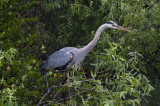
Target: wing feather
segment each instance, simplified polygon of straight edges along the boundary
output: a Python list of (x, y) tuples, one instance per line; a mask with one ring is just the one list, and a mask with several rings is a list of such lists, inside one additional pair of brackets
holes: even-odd
[(49, 58), (46, 62), (46, 67), (45, 65), (46, 68), (44, 69), (50, 69), (64, 66), (65, 65), (69, 62), (71, 61), (71, 57), (74, 56), (69, 52), (67, 52), (62, 49), (63, 50), (58, 51), (53, 54), (49, 56)]

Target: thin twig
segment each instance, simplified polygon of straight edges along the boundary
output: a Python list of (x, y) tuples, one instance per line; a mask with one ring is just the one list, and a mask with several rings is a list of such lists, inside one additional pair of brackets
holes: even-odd
[[(62, 86), (54, 96), (53, 99), (55, 98), (62, 89), (64, 86)], [(65, 85), (66, 85), (66, 84), (65, 83)]]
[[(62, 100), (70, 98), (69, 95), (68, 97), (61, 99), (57, 101), (53, 101), (50, 103), (46, 105), (49, 105), (53, 103), (56, 103), (62, 101)], [(84, 90), (86, 91), (83, 91), (79, 93), (73, 95), (70, 97), (73, 97), (80, 94), (85, 92), (89, 90)]]
[[(42, 103), (42, 100), (49, 94), (48, 90), (43, 96), (37, 105), (38, 106)], [(54, 86), (52, 86), (49, 88), (48, 86), (49, 90), (50, 92), (53, 87)]]
[[(23, 17), (17, 12), (16, 11), (17, 16), (21, 19), (23, 19)], [(28, 25), (25, 21), (24, 23), (28, 28)]]
[(37, 105), (38, 106), (40, 105), (42, 101), (48, 94), (48, 92), (46, 92), (44, 96), (43, 94), (43, 96)]
[[(42, 102), (44, 99), (49, 93), (51, 91), (51, 89), (56, 87), (62, 87), (58, 90), (58, 92), (54, 95), (53, 100), (52, 102), (46, 105), (52, 104), (52, 103), (58, 103), (59, 105), (60, 103), (58, 103), (59, 101), (70, 98), (71, 99), (73, 96), (76, 96), (76, 94), (71, 96), (71, 94), (69, 94), (69, 96), (67, 98), (64, 98), (57, 101), (54, 101), (55, 98), (59, 93), (62, 89), (65, 86), (69, 87), (69, 84), (67, 85), (67, 80), (66, 83), (64, 83), (64, 85), (61, 85), (61, 86), (52, 86), (50, 88), (48, 87), (48, 91), (43, 96), (37, 105), (38, 106), (43, 103)], [(86, 81), (89, 81), (94, 79), (87, 79), (87, 80), (77, 81), (77, 82), (73, 83), (73, 86), (74, 84), (81, 83)], [(88, 89), (82, 92), (81, 92), (82, 94), (84, 92), (92, 89)], [(77, 96), (79, 93), (77, 93)], [(47, 80), (46, 80), (48, 82)], [(48, 91), (49, 91), (49, 92)], [(61, 104), (62, 105), (62, 104)], [(73, 104), (72, 105), (73, 105)]]
[[(46, 81), (47, 87), (47, 91), (43, 96), (37, 105), (38, 106), (41, 104), (42, 104), (42, 100), (50, 93), (51, 89), (55, 87), (56, 86), (51, 86), (49, 89), (48, 85), (47, 76), (46, 77)], [(66, 82), (63, 86), (62, 84), (62, 88), (60, 89), (59, 90), (54, 96), (53, 98), (55, 98), (64, 86), (68, 86), (66, 84)]]

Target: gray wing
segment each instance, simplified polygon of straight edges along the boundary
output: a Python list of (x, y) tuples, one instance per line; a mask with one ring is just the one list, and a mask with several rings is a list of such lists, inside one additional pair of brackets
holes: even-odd
[(68, 52), (63, 49), (62, 49), (58, 51), (49, 56), (48, 60), (46, 61), (45, 61), (44, 65), (44, 69), (47, 69), (45, 70), (55, 68), (55, 69), (58, 68), (56, 69), (62, 68), (66, 68), (64, 66), (68, 65), (72, 60), (74, 55), (72, 52)]

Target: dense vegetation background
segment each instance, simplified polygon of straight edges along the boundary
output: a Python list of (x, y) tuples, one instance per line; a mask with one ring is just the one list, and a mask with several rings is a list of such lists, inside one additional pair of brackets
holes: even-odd
[[(40, 104), (81, 105), (104, 105), (108, 106), (113, 105), (153, 105), (155, 106), (160, 104), (160, 43), (160, 5), (159, 0), (118, 0), (56, 0), (1, 0), (0, 3), (0, 105), (16, 105), (20, 104), (33, 105), (40, 103)], [(102, 32), (99, 42), (90, 54), (88, 55), (83, 63), (83, 69), (78, 70), (74, 69), (71, 71), (70, 82), (71, 97), (69, 97), (67, 86), (63, 84), (67, 73), (57, 73), (56, 70), (50, 70), (48, 74), (49, 86), (53, 88), (51, 92), (48, 96), (44, 96), (47, 91), (44, 76), (40, 75), (39, 65), (45, 57), (44, 55), (49, 54), (63, 47), (69, 46), (82, 47), (93, 39), (96, 29), (102, 24), (111, 20), (133, 32), (129, 33), (113, 29), (107, 29)]]

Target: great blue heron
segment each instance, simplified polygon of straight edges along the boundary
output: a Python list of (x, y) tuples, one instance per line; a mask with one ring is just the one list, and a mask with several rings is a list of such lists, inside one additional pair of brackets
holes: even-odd
[(42, 73), (46, 72), (44, 71), (50, 69), (54, 69), (62, 71), (67, 71), (67, 80), (69, 76), (69, 70), (73, 64), (74, 65), (77, 66), (81, 64), (81, 63), (84, 59), (87, 54), (91, 51), (98, 41), (101, 33), (105, 28), (111, 28), (118, 29), (130, 32), (130, 31), (125, 28), (122, 27), (118, 25), (114, 22), (112, 21), (110, 21), (106, 23), (101, 25), (96, 32), (95, 35), (94, 39), (87, 45), (82, 48), (68, 47), (63, 48), (56, 52), (50, 55), (46, 61), (45, 61), (40, 65), (41, 73)]

